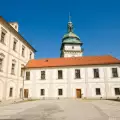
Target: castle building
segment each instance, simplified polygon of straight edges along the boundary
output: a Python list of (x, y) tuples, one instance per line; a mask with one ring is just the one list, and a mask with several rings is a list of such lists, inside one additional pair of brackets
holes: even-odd
[(29, 61), (25, 67), (24, 86), (24, 97), (27, 98), (43, 99), (70, 98), (86, 98), (105, 99), (116, 98), (120, 97), (120, 60), (117, 59), (109, 55), (101, 56), (83, 56), (83, 49), (81, 48), (82, 44), (79, 37), (73, 32), (73, 25), (71, 21), (69, 21), (68, 24), (67, 34), (64, 35), (62, 41), (60, 58), (39, 59), (35, 59), (29, 60)]
[(0, 18), (0, 101), (8, 100), (12, 99), (16, 99), (22, 97), (23, 79), (22, 75), (23, 73), (22, 69), (27, 63), (30, 59), (34, 59), (34, 54), (36, 51), (20, 34), (18, 31), (19, 29), (18, 23), (16, 22), (10, 22), (10, 23), (5, 20), (1, 17)]

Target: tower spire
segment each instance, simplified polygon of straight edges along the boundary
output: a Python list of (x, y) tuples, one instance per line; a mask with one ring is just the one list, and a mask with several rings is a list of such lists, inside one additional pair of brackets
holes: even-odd
[(68, 33), (71, 32), (73, 32), (73, 25), (71, 21), (71, 16), (69, 11), (69, 20), (67, 30), (68, 28)]

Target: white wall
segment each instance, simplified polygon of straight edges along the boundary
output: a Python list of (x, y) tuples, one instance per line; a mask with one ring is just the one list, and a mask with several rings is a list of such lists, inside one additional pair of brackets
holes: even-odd
[[(36, 98), (40, 98), (42, 99), (44, 97), (47, 99), (48, 98), (52, 98), (63, 97), (63, 98), (67, 97), (72, 98), (76, 98), (76, 89), (81, 89), (82, 91), (83, 97), (92, 98), (96, 98), (100, 99), (100, 97), (105, 98), (116, 98), (119, 96), (115, 95), (114, 88), (116, 87), (120, 88), (120, 77), (116, 78), (111, 78), (112, 73), (111, 70), (112, 67), (117, 67), (119, 76), (120, 76), (120, 69), (119, 65), (109, 65), (103, 66), (98, 65), (100, 66), (81, 66), (71, 67), (51, 68), (47, 68), (41, 69), (43, 68), (29, 69), (25, 71), (30, 71), (31, 75), (30, 78), (31, 76), (30, 80), (25, 80), (25, 88), (28, 89), (29, 89), (30, 93), (29, 97)], [(99, 71), (100, 78), (94, 78), (93, 73), (93, 69), (98, 67)], [(75, 69), (80, 69), (81, 74), (81, 78), (79, 79), (75, 79)], [(45, 80), (41, 80), (40, 77), (40, 71), (43, 71), (41, 70), (45, 70), (46, 74), (46, 78)], [(58, 75), (57, 74), (58, 70), (62, 70), (63, 72), (63, 79), (58, 79)], [(101, 91), (101, 95), (96, 95), (95, 89), (100, 87)], [(63, 89), (63, 94), (62, 96), (58, 96), (58, 91), (56, 90), (60, 89), (58, 88)], [(40, 89), (45, 89), (45, 96), (42, 97), (41, 95), (40, 97)]]
[[(29, 45), (28, 45), (17, 37), (16, 35), (8, 30), (6, 26), (4, 26), (1, 22), (0, 25), (0, 40), (1, 38), (1, 31), (3, 27), (7, 32), (5, 38), (5, 44), (4, 44), (0, 42), (0, 53), (3, 53), (5, 55), (4, 60), (3, 66), (3, 70), (4, 71), (0, 72), (0, 100), (11, 99), (19, 98), (19, 94), (20, 90), (19, 90), (23, 85), (22, 86), (23, 82), (23, 78), (20, 76), (21, 72), (21, 64), (26, 65), (26, 64), (29, 60), (29, 56), (31, 51), (32, 53), (32, 60), (34, 57), (34, 52), (30, 47)], [(12, 75), (11, 72), (12, 61), (13, 59), (16, 60), (15, 75)], [(22, 46), (23, 44), (25, 47), (25, 57), (21, 56)], [(10, 87), (13, 87), (13, 96), (11, 97), (9, 97), (9, 91)], [(13, 44), (15, 38), (17, 41), (16, 51), (13, 50)]]

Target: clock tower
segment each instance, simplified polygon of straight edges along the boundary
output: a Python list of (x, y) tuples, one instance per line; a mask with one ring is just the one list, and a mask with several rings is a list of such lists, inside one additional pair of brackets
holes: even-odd
[(76, 35), (73, 30), (73, 24), (70, 19), (67, 26), (67, 33), (63, 36), (62, 41), (61, 50), (60, 48), (61, 52), (60, 57), (78, 57), (82, 56), (83, 52), (83, 49), (81, 47), (83, 43), (81, 42), (79, 36)]

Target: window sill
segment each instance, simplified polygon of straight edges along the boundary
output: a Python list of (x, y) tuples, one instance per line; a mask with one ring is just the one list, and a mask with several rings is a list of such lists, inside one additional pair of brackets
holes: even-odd
[(100, 79), (100, 77), (95, 77), (92, 79)]
[(41, 79), (39, 80), (43, 80), (43, 81), (47, 79)]
[(63, 78), (59, 78), (56, 80), (63, 80)]

